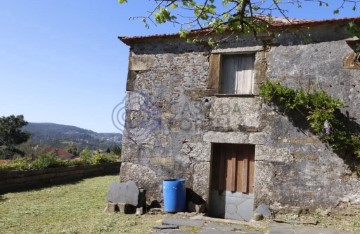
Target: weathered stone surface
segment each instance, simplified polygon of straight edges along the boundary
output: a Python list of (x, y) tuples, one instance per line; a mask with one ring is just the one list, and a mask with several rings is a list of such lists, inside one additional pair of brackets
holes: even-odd
[(292, 160), (293, 159), (289, 149), (287, 148), (275, 148), (269, 145), (256, 145), (256, 160), (259, 161), (278, 162), (288, 162)]
[(256, 212), (260, 214), (265, 217), (271, 217), (272, 215), (272, 214), (268, 206), (262, 203), (263, 204), (261, 204), (255, 209), (255, 213)]
[[(152, 197), (152, 190), (157, 189), (154, 191), (156, 191), (161, 188), (161, 184), (158, 184), (157, 179), (158, 179), (154, 171), (151, 170), (147, 167), (137, 164), (130, 163), (126, 163), (124, 162), (121, 167), (120, 174), (122, 181), (126, 181), (131, 180), (136, 181), (140, 187), (144, 187), (148, 188), (149, 194), (149, 195), (148, 199)], [(157, 197), (153, 197), (153, 199), (157, 200), (161, 200), (161, 199)]]
[(260, 114), (261, 104), (260, 99), (254, 98), (223, 97), (219, 97), (217, 98), (213, 98), (213, 102), (211, 108), (209, 116), (211, 129), (217, 131), (239, 131), (246, 132), (249, 130), (257, 129), (260, 127), (260, 123), (261, 113)]
[[(275, 107), (266, 105), (257, 97), (225, 96), (213, 96), (218, 87), (216, 77), (211, 74), (219, 72), (219, 57), (216, 66), (210, 62), (210, 49), (198, 44), (188, 44), (178, 39), (139, 43), (132, 46), (131, 51), (132, 62), (129, 77), (132, 92), (128, 92), (128, 99), (136, 99), (138, 90), (143, 92), (160, 111), (161, 124), (158, 128), (149, 130), (148, 126), (136, 126), (131, 130), (141, 135), (140, 141), (129, 140), (124, 134), (123, 145), (123, 164), (120, 172), (122, 181), (133, 180), (148, 190), (148, 200), (157, 199), (162, 200), (161, 180), (168, 178), (185, 178), (186, 186), (207, 199), (211, 160), (211, 143), (255, 144), (255, 207), (262, 203), (268, 204), (272, 209), (285, 210), (293, 208), (308, 209), (335, 207), (341, 202), (349, 206), (355, 206), (360, 202), (360, 198), (352, 196), (360, 193), (359, 178), (351, 173), (350, 166), (308, 130), (303, 122), (298, 123), (279, 112)], [(345, 103), (344, 113), (355, 119), (355, 125), (359, 126), (360, 112), (360, 70), (344, 68), (343, 59), (353, 51), (344, 40), (347, 36), (343, 27), (338, 25), (326, 25), (326, 27), (315, 27), (306, 29), (314, 43), (305, 43), (307, 39), (298, 30), (279, 32), (267, 46), (263, 45), (261, 40), (245, 37), (237, 40), (232, 36), (213, 53), (245, 52), (255, 52), (255, 95), (260, 84), (267, 78), (293, 88), (303, 88), (307, 91), (322, 89), (334, 97), (342, 99)], [(140, 100), (139, 105), (127, 101), (126, 125), (130, 127), (132, 123), (140, 124), (146, 115), (141, 107), (145, 102)]]
[(198, 227), (202, 227), (204, 224), (204, 222), (199, 220), (195, 220), (183, 219), (167, 217), (162, 222), (163, 225), (176, 225), (181, 226)]
[(203, 163), (198, 163), (194, 165), (193, 184), (193, 190), (200, 196), (206, 201), (208, 197), (208, 185), (210, 178), (210, 173), (209, 175), (210, 169), (210, 162), (201, 162)]
[(139, 56), (134, 56), (130, 57), (129, 66), (129, 70), (134, 71), (138, 71), (147, 70), (151, 68), (153, 66), (154, 62), (154, 57), (152, 56), (146, 55), (143, 55)]
[(291, 233), (302, 234), (339, 234), (341, 233), (337, 231), (334, 229), (328, 228), (324, 228), (304, 227), (299, 227), (287, 224), (270, 224), (269, 230), (269, 234), (287, 234)]
[(160, 226), (156, 226), (152, 228), (162, 230), (171, 229), (177, 229), (180, 227), (177, 225), (162, 225)]
[(119, 203), (130, 204), (134, 206), (138, 206), (139, 190), (134, 181), (129, 181), (124, 183), (117, 182), (113, 182), (110, 184), (107, 198), (109, 202), (114, 203)]

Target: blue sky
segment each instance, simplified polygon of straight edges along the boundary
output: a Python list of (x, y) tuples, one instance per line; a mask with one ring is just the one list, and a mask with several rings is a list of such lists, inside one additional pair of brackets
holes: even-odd
[[(150, 4), (148, 0), (131, 0), (127, 5), (119, 5), (116, 0), (101, 1), (97, 0), (63, 0), (59, 1), (19, 0), (2, 0), (0, 6), (0, 116), (15, 114), (23, 114), (26, 120), (32, 122), (51, 122), (72, 125), (100, 132), (115, 132), (119, 131), (112, 124), (111, 115), (113, 108), (124, 98), (127, 73), (129, 48), (116, 38), (120, 35), (143, 35), (175, 32), (179, 30), (171, 25), (165, 25), (156, 27), (151, 25), (150, 29), (146, 29), (140, 21), (129, 21), (128, 17), (143, 14)], [(312, 19), (352, 17), (360, 16), (359, 10), (351, 11), (351, 5), (337, 15), (333, 15), (331, 8), (321, 8), (311, 5), (292, 10), (288, 15), (292, 17)]]

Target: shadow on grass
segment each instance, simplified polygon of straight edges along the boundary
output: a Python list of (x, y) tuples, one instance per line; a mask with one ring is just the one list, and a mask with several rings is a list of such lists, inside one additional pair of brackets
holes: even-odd
[(4, 197), (3, 196), (3, 195), (0, 195), (0, 202), (6, 201), (8, 199)]

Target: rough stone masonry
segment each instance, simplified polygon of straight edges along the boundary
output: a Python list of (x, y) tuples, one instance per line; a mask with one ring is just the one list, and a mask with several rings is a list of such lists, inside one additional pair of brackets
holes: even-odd
[[(295, 25), (276, 28), (272, 37), (256, 38), (242, 35), (237, 41), (232, 35), (216, 49), (199, 44), (191, 44), (173, 35), (128, 38), (120, 37), (122, 41), (130, 46), (125, 128), (122, 149), (121, 181), (134, 180), (139, 186), (147, 189), (148, 200), (162, 200), (162, 180), (170, 178), (184, 178), (188, 187), (207, 201), (209, 196), (212, 143), (255, 144), (255, 177), (254, 181), (255, 209), (259, 203), (265, 203), (275, 210), (297, 208), (314, 210), (318, 208), (324, 209), (337, 207), (341, 204), (348, 206), (360, 204), (360, 184), (358, 174), (351, 170), (351, 166), (308, 131), (300, 131), (287, 117), (277, 112), (275, 108), (263, 103), (258, 94), (258, 86), (266, 79), (279, 82), (289, 87), (310, 90), (322, 89), (334, 97), (344, 101), (346, 107), (344, 111), (360, 125), (360, 71), (357, 66), (350, 68), (344, 60), (355, 52), (348, 42), (349, 35), (345, 31), (346, 21), (334, 21)], [(212, 74), (220, 69), (220, 61), (217, 57), (224, 55), (250, 53), (255, 54), (254, 73), (254, 95), (218, 95), (218, 87)], [(356, 65), (358, 60), (349, 62)]]

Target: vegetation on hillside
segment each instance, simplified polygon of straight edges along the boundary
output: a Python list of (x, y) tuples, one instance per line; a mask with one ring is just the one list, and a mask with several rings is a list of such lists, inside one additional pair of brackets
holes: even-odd
[(45, 145), (53, 147), (66, 148), (76, 148), (78, 152), (86, 148), (93, 150), (99, 150), (97, 149), (105, 150), (108, 148), (112, 148), (120, 145), (122, 136), (120, 133), (97, 133), (90, 130), (84, 129), (77, 127), (73, 126), (56, 124), (50, 123), (29, 123), (23, 129), (31, 133), (31, 141), (36, 144)]
[[(52, 124), (30, 124), (26, 127), (27, 123), (22, 115), (16, 116), (12, 115), (7, 117), (0, 117), (0, 159), (7, 159), (0, 161), (0, 170), (37, 170), (56, 167), (64, 167), (84, 165), (89, 165), (113, 162), (119, 160), (121, 153), (121, 148), (119, 147), (121, 140), (121, 134), (103, 134), (99, 136), (97, 133), (87, 130), (71, 126)], [(62, 144), (51, 144), (55, 142), (59, 142)], [(76, 144), (81, 141), (83, 144)], [(45, 139), (51, 139), (49, 142)], [(30, 136), (31, 131), (31, 140), (29, 140)]]

